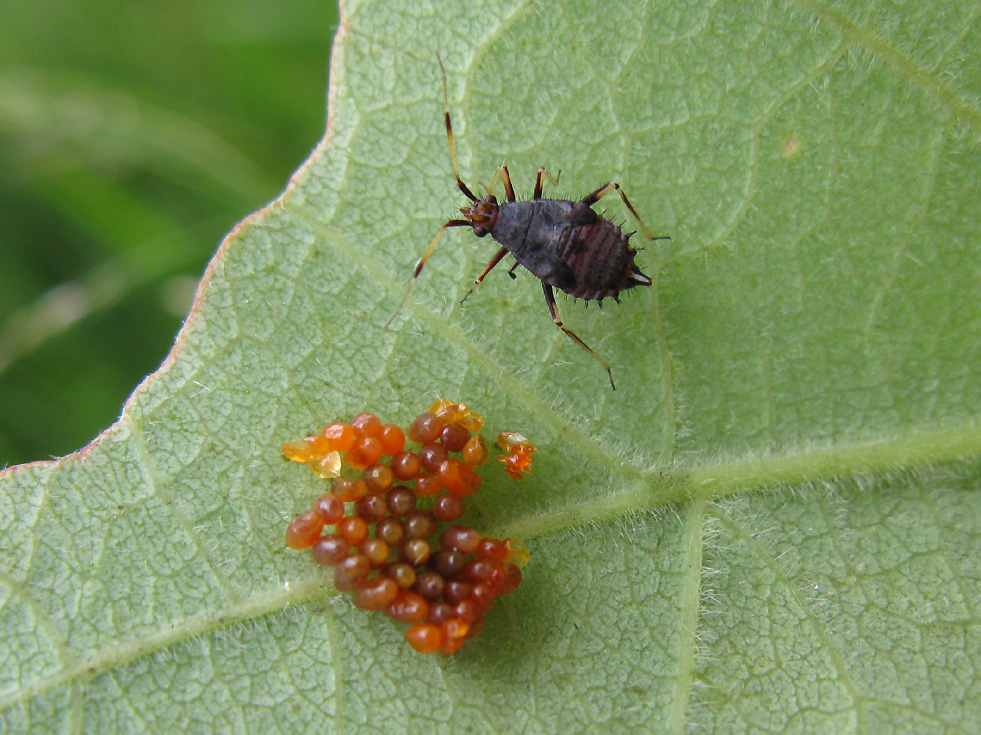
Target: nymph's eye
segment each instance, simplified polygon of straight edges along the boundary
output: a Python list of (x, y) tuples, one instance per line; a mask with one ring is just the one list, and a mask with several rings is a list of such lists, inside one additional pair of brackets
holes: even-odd
[[(361, 413), (347, 423), (331, 423), (318, 434), (282, 444), (285, 458), (308, 465), (315, 474), (329, 480), (329, 488), (291, 522), (286, 531), (286, 545), (294, 549), (310, 549), (317, 565), (332, 567), (335, 589), (351, 593), (356, 607), (380, 611), (399, 622), (411, 624), (405, 633), (409, 644), (419, 652), (452, 654), (481, 629), (484, 615), (496, 597), (512, 592), (521, 582), (521, 568), (530, 558), (520, 539), (499, 540), (485, 537), (464, 523), (465, 499), (481, 490), (483, 481), (477, 470), (488, 460), (488, 447), (481, 433), (485, 419), (462, 404), (439, 399), (404, 430), (369, 413)], [(529, 473), (534, 445), (517, 432), (501, 432), (497, 441), (504, 453), (499, 458), (511, 479), (521, 479)]]

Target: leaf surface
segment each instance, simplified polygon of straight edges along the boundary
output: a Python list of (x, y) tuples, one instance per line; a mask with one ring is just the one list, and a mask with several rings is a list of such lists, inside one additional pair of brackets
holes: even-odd
[[(721, 732), (975, 732), (981, 722), (978, 623), (981, 510), (978, 483), (981, 318), (979, 236), (981, 22), (972, 3), (931, 7), (853, 3), (614, 3), (408, 5), (364, 1), (345, 4), (331, 71), (330, 131), (283, 197), (233, 231), (213, 262), (174, 353), (131, 397), (119, 422), (84, 450), (59, 462), (13, 468), (2, 474), (1, 721), (10, 731), (161, 732)], [(533, 555), (520, 590), (499, 602), (481, 635), (451, 659), (416, 655), (402, 640), (402, 628), (333, 594), (320, 568), (282, 544), (286, 522), (322, 490), (321, 481), (279, 457), (279, 444), (366, 409), (403, 424), (438, 396), (465, 401), (487, 417), (490, 431), (518, 429), (539, 445), (534, 474), (520, 486), (492, 479), (471, 506), (476, 526), (525, 538)], [(461, 203), (447, 159), (436, 49), (445, 59), (463, 177), (475, 188), (507, 161), (520, 195), (528, 196), (537, 166), (563, 172), (554, 196), (576, 198), (610, 179), (619, 181), (652, 229), (673, 239), (647, 244), (638, 261), (655, 283), (600, 311), (559, 299), (565, 322), (612, 364), (619, 390), (611, 392), (600, 367), (552, 326), (537, 283), (524, 271), (514, 283), (495, 270), (463, 306), (458, 303), (493, 249), (461, 228), (447, 233), (393, 327), (383, 330), (419, 254)], [(629, 218), (612, 196), (601, 203), (618, 223)]]

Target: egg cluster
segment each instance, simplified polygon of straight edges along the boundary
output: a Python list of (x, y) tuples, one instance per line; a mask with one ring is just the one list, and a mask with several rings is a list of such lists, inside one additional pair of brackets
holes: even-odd
[[(316, 475), (330, 480), (330, 490), (316, 499), (309, 510), (298, 515), (287, 527), (285, 544), (294, 549), (310, 549), (317, 564), (333, 567), (335, 588), (352, 593), (355, 606), (380, 611), (398, 621), (411, 624), (405, 636), (418, 652), (452, 654), (481, 629), (485, 612), (491, 608), (496, 597), (513, 591), (521, 581), (520, 566), (530, 559), (520, 540), (487, 538), (459, 521), (465, 513), (465, 498), (479, 491), (483, 482), (476, 470), (489, 459), (486, 443), (480, 432), (484, 419), (463, 404), (440, 400), (415, 419), (406, 430), (363, 412), (347, 423), (330, 423), (321, 433), (284, 444), (282, 450), (287, 459), (307, 464)], [(529, 472), (534, 445), (515, 432), (502, 432), (497, 439), (508, 476), (520, 480)], [(407, 439), (420, 448), (406, 450)]]

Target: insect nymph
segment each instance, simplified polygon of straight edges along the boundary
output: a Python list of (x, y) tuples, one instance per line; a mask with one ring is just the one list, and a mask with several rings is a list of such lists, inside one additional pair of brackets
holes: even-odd
[[(460, 210), (464, 219), (451, 219), (443, 225), (417, 264), (403, 299), (385, 327), (389, 326), (405, 303), (424, 266), (447, 229), (451, 227), (471, 227), (477, 237), (491, 236), (501, 247), (477, 277), (463, 300), (473, 292), (491, 270), (509, 253), (516, 259), (508, 274), (513, 278), (515, 269), (520, 265), (541, 281), (552, 320), (566, 335), (589, 353), (607, 372), (611, 385), (615, 389), (610, 365), (562, 322), (555, 303), (554, 287), (584, 301), (612, 298), (619, 303), (619, 292), (637, 286), (651, 286), (651, 279), (641, 272), (635, 261), (636, 250), (629, 245), (629, 234), (591, 208), (606, 195), (616, 192), (635, 219), (644, 235), (651, 240), (658, 239), (651, 234), (619, 185), (611, 181), (577, 201), (543, 198), (543, 180), (547, 178), (553, 187), (559, 183), (545, 168), (538, 168), (532, 200), (517, 201), (507, 166), (499, 165), (484, 197), (477, 197), (460, 177), (450, 116), (447, 75), (441, 59), (437, 56), (443, 78), (446, 132), (457, 186), (471, 202)], [(492, 192), (499, 181), (503, 183), (506, 201), (499, 203)]]

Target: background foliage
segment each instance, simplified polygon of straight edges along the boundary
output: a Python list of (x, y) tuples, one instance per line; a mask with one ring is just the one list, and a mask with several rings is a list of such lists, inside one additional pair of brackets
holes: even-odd
[(141, 378), (160, 364), (190, 307), (193, 289), (220, 238), (241, 218), (276, 196), (323, 132), (327, 55), (338, 15), (335, 5), (304, 0), (282, 4), (217, 0), (205, 3), (144, 2), (128, 5), (97, 0), (3, 4), (0, 9), (0, 363), (0, 466), (66, 454), (80, 447), (118, 417), (121, 404)]
[[(332, 59), (329, 135), (283, 197), (235, 229), (212, 262), (171, 359), (134, 394), (119, 422), (74, 458), (16, 468), (0, 476), (2, 568), (0, 711), (7, 729), (47, 731), (261, 732), (318, 730), (400, 732), (849, 732), (976, 733), (981, 722), (979, 426), (981, 97), (981, 25), (975, 4), (617, 2), (601, 9), (589, 3), (445, 2), (434, 7), (364, 0), (346, 4)], [(322, 570), (282, 545), (284, 524), (322, 489), (320, 481), (277, 456), (279, 443), (366, 408), (404, 422), (438, 395), (468, 402), (488, 417), (489, 430), (518, 429), (539, 443), (535, 473), (516, 490), (490, 473), (472, 508), (478, 527), (525, 538), (533, 556), (520, 589), (499, 602), (481, 635), (452, 659), (414, 655), (390, 620), (358, 612), (325, 585)], [(459, 203), (447, 164), (436, 50), (446, 59), (465, 178), (485, 182), (503, 159), (526, 194), (537, 165), (564, 170), (559, 193), (572, 196), (617, 178), (657, 232), (672, 235), (640, 255), (656, 285), (600, 312), (560, 301), (568, 322), (613, 364), (620, 390), (611, 392), (600, 369), (552, 326), (534, 279), (494, 273), (462, 308), (457, 302), (493, 249), (458, 230), (445, 240), (393, 328), (381, 331), (421, 250)]]

